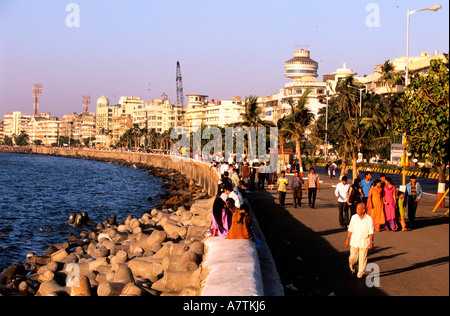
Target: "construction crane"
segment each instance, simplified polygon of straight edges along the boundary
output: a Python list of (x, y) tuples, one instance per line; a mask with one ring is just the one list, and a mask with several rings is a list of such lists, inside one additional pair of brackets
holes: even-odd
[(177, 65), (177, 75), (176, 79), (177, 91), (177, 101), (178, 105), (182, 105), (184, 108), (184, 96), (182, 78), (180, 62), (178, 60)]

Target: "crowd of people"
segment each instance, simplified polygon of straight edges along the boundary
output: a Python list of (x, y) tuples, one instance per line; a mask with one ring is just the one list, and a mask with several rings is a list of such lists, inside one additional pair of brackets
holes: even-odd
[[(248, 211), (249, 206), (241, 200), (249, 191), (261, 190), (265, 189), (266, 182), (270, 190), (277, 189), (280, 206), (285, 207), (286, 195), (288, 191), (293, 195), (295, 208), (302, 206), (302, 186), (306, 184), (306, 190), (308, 194), (309, 207), (314, 208), (317, 194), (320, 190), (319, 177), (315, 172), (314, 168), (311, 168), (308, 176), (305, 180), (300, 176), (298, 164), (291, 165), (287, 163), (284, 168), (279, 177), (270, 165), (258, 162), (254, 163), (245, 162), (243, 163), (237, 163), (233, 161), (225, 162), (220, 162), (212, 161), (210, 169), (215, 171), (219, 174), (220, 178), (218, 185), (218, 194), (213, 209), (213, 219), (209, 234), (212, 236), (217, 236), (235, 239), (247, 239), (255, 241), (255, 237), (251, 231), (251, 217)], [(286, 177), (287, 172), (294, 172), (294, 176), (290, 181)]]
[[(218, 192), (213, 207), (213, 215), (212, 224), (209, 230), (209, 236), (225, 237), (227, 239), (246, 239), (255, 242), (256, 240), (252, 230), (252, 219), (249, 211), (250, 209), (249, 205), (243, 202), (242, 193), (250, 188), (254, 189), (257, 185), (258, 188), (264, 187), (264, 183), (266, 179), (270, 178), (270, 175), (265, 173), (265, 164), (258, 165), (258, 170), (248, 163), (240, 164), (229, 162), (218, 163), (213, 160), (210, 169), (216, 171), (220, 175), (220, 180), (218, 184)], [(255, 177), (259, 173), (265, 176)], [(257, 184), (254, 180), (258, 178)]]
[[(373, 180), (371, 171), (365, 171), (365, 179), (356, 178), (352, 185), (348, 184), (348, 180), (346, 176), (342, 177), (336, 188), (335, 193), (338, 200), (339, 220), (339, 224), (343, 227), (348, 227), (350, 218), (356, 214), (356, 208), (358, 204), (363, 203), (366, 207), (367, 213), (373, 220), (375, 231), (387, 230), (388, 231), (406, 231), (415, 227), (416, 212), (418, 203), (423, 194), (421, 186), (417, 181), (416, 176), (412, 175), (409, 182), (406, 186), (405, 192), (397, 190), (391, 178), (381, 173), (379, 179)], [(407, 227), (405, 220), (407, 209), (409, 224)]]
[[(286, 164), (279, 178), (276, 171), (273, 170), (272, 166), (263, 162), (251, 162), (237, 163), (233, 161), (221, 162), (211, 161), (210, 170), (215, 170), (221, 178), (218, 184), (218, 193), (213, 208), (213, 220), (209, 231), (209, 235), (223, 237), (230, 239), (247, 239), (252, 241), (256, 240), (251, 227), (251, 216), (249, 213), (249, 205), (243, 201), (243, 197), (250, 191), (261, 190), (265, 189), (266, 183), (270, 190), (276, 189), (278, 191), (280, 204), (283, 208), (285, 205), (286, 194), (288, 190), (294, 195), (295, 207), (301, 206), (302, 192), (302, 186), (305, 182), (296, 170), (295, 176), (291, 182), (286, 177), (286, 172), (291, 172), (292, 168), (298, 170), (298, 165), (294, 165)], [(310, 206), (314, 207), (317, 192), (319, 190), (319, 179), (316, 174), (316, 177), (310, 176), (306, 181), (309, 192)]]
[[(379, 231), (384, 228), (387, 231), (408, 231), (405, 220), (406, 213), (405, 209), (406, 205), (408, 210), (409, 229), (414, 228), (416, 215), (417, 206), (423, 194), (420, 183), (418, 183), (415, 175), (410, 176), (410, 181), (406, 186), (405, 192), (398, 191), (393, 183), (392, 179), (384, 174), (380, 174), (380, 179), (372, 180), (372, 171), (366, 171), (364, 180), (357, 178), (351, 186), (347, 183), (347, 177), (343, 176), (337, 186), (335, 192), (338, 201), (339, 217), (339, 221), (342, 227), (348, 226), (347, 238), (345, 242), (346, 247), (350, 248), (349, 265), (351, 276), (355, 275), (358, 279), (363, 280), (366, 271), (368, 251), (374, 248), (374, 239), (375, 231)], [(350, 222), (348, 214), (349, 209), (351, 216)], [(358, 264), (358, 271), (356, 271), (356, 264)]]
[[(423, 194), (421, 186), (414, 175), (410, 176), (410, 180), (404, 192), (397, 190), (391, 178), (381, 173), (379, 179), (373, 180), (371, 171), (365, 171), (365, 179), (356, 178), (350, 186), (349, 182), (345, 171), (340, 178), (335, 190), (335, 195), (338, 201), (339, 225), (347, 230), (347, 238), (345, 244), (350, 250), (349, 264), (351, 273), (361, 279), (365, 272), (368, 251), (374, 247), (374, 231), (406, 231), (414, 228), (417, 206)], [(277, 189), (280, 207), (285, 207), (286, 195), (289, 190), (292, 195), (294, 208), (302, 207), (302, 187), (304, 186), (308, 196), (309, 207), (314, 208), (317, 194), (320, 190), (320, 179), (314, 168), (310, 168), (308, 175), (305, 179), (301, 176), (297, 166), (286, 165), (280, 176), (268, 166), (261, 164), (226, 162), (218, 163), (212, 162), (211, 168), (217, 171), (220, 176), (218, 195), (215, 201), (213, 209), (213, 219), (210, 231), (210, 236), (218, 236), (230, 239), (247, 239), (255, 242), (256, 236), (252, 233), (251, 218), (248, 205), (242, 201), (242, 195), (249, 191), (264, 189), (266, 181), (270, 190)], [(327, 166), (328, 175), (331, 179), (335, 175), (336, 166), (332, 163)], [(285, 176), (287, 172), (293, 172), (294, 176), (289, 179)], [(359, 261), (359, 270), (357, 273), (355, 267)], [(407, 214), (409, 225), (404, 221)]]

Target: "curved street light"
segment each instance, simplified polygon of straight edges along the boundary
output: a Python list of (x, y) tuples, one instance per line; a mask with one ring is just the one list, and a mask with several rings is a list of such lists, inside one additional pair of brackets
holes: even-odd
[[(438, 5), (426, 8), (414, 10), (408, 10), (407, 13), (407, 50), (406, 65), (405, 84), (405, 88), (408, 86), (409, 82), (409, 49), (410, 27), (410, 16), (415, 13), (421, 11), (432, 11), (436, 12), (442, 8), (442, 5)], [(401, 191), (405, 191), (406, 185), (406, 155), (407, 157), (406, 148), (407, 141), (406, 138), (406, 133), (403, 137), (402, 141), (403, 145), (403, 170)]]
[(406, 68), (405, 83), (405, 87), (408, 86), (409, 82), (409, 48), (410, 28), (410, 16), (415, 13), (421, 11), (432, 11), (436, 12), (442, 8), (442, 5), (437, 5), (435, 6), (421, 9), (413, 10), (408, 10), (407, 13), (407, 49)]

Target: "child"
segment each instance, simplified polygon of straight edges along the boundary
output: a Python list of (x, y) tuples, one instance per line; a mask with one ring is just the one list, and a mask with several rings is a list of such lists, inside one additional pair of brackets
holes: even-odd
[(402, 231), (407, 231), (405, 220), (405, 216), (406, 214), (404, 206), (404, 201), (405, 193), (400, 191), (398, 193), (397, 206), (400, 217), (400, 223), (402, 227)]

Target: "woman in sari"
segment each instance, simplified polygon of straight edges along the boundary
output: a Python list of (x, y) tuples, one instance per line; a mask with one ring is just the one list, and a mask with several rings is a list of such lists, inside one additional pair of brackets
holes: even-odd
[(358, 176), (354, 181), (354, 182), (350, 188), (348, 199), (348, 203), (351, 214), (350, 218), (351, 217), (356, 214), (357, 205), (361, 203), (361, 198), (365, 196), (360, 186), (361, 182), (361, 180)]
[(227, 236), (226, 239), (246, 239), (254, 242), (255, 240), (252, 230), (251, 225), (251, 217), (249, 213), (249, 208), (247, 204), (242, 204), (241, 209), (237, 209), (234, 204), (235, 203), (233, 199), (228, 199), (226, 202), (226, 207), (231, 210), (232, 214), (232, 224)]
[(381, 180), (375, 180), (374, 187), (370, 188), (367, 203), (367, 208), (368, 212), (367, 213), (373, 220), (376, 231), (380, 232), (380, 226), (385, 224), (386, 220), (385, 221), (384, 204), (384, 192), (382, 186)]
[(225, 203), (221, 198), (217, 198), (214, 203), (213, 208), (212, 224), (210, 228), (210, 235), (214, 237), (214, 236), (221, 237), (226, 237), (230, 228), (232, 224), (232, 212), (226, 207)]
[(395, 186), (392, 183), (391, 177), (387, 177), (386, 180), (386, 184), (384, 187), (384, 200), (385, 210), (386, 224), (385, 226), (386, 230), (392, 229), (390, 230), (394, 231), (397, 229), (396, 224), (396, 206), (397, 194)]

